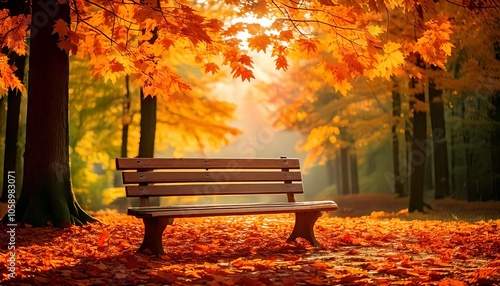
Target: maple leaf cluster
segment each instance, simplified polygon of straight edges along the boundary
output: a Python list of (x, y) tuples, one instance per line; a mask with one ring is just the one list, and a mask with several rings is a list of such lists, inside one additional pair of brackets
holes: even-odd
[(25, 55), (27, 48), (25, 41), (28, 31), (28, 25), (30, 20), (30, 16), (22, 15), (10, 16), (8, 10), (6, 9), (0, 11), (0, 97), (6, 95), (9, 89), (17, 89), (23, 92), (25, 88), (20, 79), (15, 76), (16, 67), (9, 62), (8, 54), (4, 54), (3, 51), (10, 51), (7, 53), (15, 53), (18, 55)]
[[(133, 1), (127, 2), (99, 0), (90, 1), (74, 0), (69, 2), (72, 12), (71, 25), (61, 19), (53, 23), (54, 32), (59, 38), (59, 47), (67, 52), (90, 62), (93, 76), (115, 83), (116, 79), (126, 74), (136, 83), (142, 87), (146, 95), (161, 95), (167, 98), (177, 92), (188, 92), (191, 88), (180, 75), (176, 66), (179, 61), (198, 67), (202, 72), (215, 74), (221, 71), (221, 66), (228, 66), (233, 77), (249, 81), (255, 77), (253, 73), (253, 61), (247, 49), (259, 52), (269, 52), (273, 58), (276, 70), (288, 70), (291, 59), (319, 59), (317, 69), (334, 88), (344, 94), (353, 87), (349, 81), (360, 76), (389, 78), (404, 64), (403, 55), (408, 48), (398, 39), (391, 41), (384, 39), (383, 27), (386, 21), (380, 12), (387, 11), (391, 13), (402, 10), (412, 14), (417, 4), (412, 1), (381, 0), (359, 1), (348, 0), (335, 2), (331, 1), (232, 1), (202, 1), (196, 6), (190, 1)], [(444, 19), (428, 21), (426, 31), (414, 48), (423, 53), (423, 58), (433, 65), (442, 66), (452, 47), (449, 42), (450, 25)], [(0, 18), (6, 19), (1, 23), (0, 36), (4, 35), (1, 45), (21, 54), (26, 50), (25, 40), (28, 32), (29, 15), (9, 16), (4, 9)], [(12, 68), (3, 67), (1, 77), (3, 88), (21, 88), (20, 83), (10, 76)], [(432, 11), (434, 2), (428, 1), (425, 11)], [(241, 38), (242, 33), (246, 33), (246, 39)]]
[[(135, 253), (142, 240), (143, 225), (139, 219), (124, 215), (100, 215), (96, 217), (102, 222), (65, 229), (37, 228), (17, 228), (16, 236), (16, 278), (7, 278), (7, 271), (1, 271), (0, 282), (11, 284), (108, 285), (112, 284), (185, 285), (332, 285), (336, 284), (363, 285), (399, 284), (408, 285), (490, 285), (500, 278), (500, 238), (499, 221), (477, 222), (405, 221), (398, 218), (384, 219), (380, 212), (374, 212), (370, 217), (350, 218), (322, 217), (317, 221), (315, 231), (318, 239), (326, 249), (314, 249), (304, 241), (288, 244), (284, 241), (293, 228), (293, 215), (242, 216), (236, 217), (214, 217), (190, 219), (179, 219), (164, 232), (163, 241), (167, 254), (158, 257)], [(2, 253), (0, 269), (6, 265), (7, 254)], [(2, 228), (1, 237), (7, 233)]]

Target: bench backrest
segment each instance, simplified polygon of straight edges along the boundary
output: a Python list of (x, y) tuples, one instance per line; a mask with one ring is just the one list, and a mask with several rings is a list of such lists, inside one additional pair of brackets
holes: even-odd
[(264, 159), (206, 158), (116, 158), (116, 170), (126, 170), (122, 174), (123, 184), (137, 184), (125, 187), (127, 197), (141, 197), (141, 206), (149, 206), (149, 197), (156, 196), (193, 196), (216, 195), (283, 194), (287, 194), (288, 201), (294, 202), (294, 195), (303, 193), (302, 179), (299, 159), (282, 158), (278, 159)]

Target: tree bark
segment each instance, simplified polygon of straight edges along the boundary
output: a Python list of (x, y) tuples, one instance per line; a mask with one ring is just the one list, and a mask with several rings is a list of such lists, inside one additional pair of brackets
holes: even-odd
[(357, 156), (355, 152), (351, 152), (350, 157), (350, 169), (351, 189), (351, 193), (354, 194), (359, 194), (359, 182), (358, 173)]
[[(0, 198), (0, 202), (5, 203), (7, 202), (8, 186), (8, 182), (7, 175), (9, 171), (16, 171), (17, 159), (17, 153), (19, 126), (19, 121), (21, 101), (22, 93), (18, 90), (9, 90), (8, 95), (8, 106), (6, 120), (5, 147), (3, 183), (2, 190), (3, 190), (2, 195)], [(19, 56), (13, 53), (10, 57), (11, 61), (16, 67), (15, 75), (23, 82), (25, 68), (26, 56)]]
[[(434, 163), (435, 193), (435, 199), (441, 199), (449, 196), (450, 192), (449, 179), (448, 150), (446, 136), (446, 129), (444, 117), (443, 97), (442, 99), (443, 90), (436, 89), (435, 83), (431, 81), (429, 84), (429, 89), (430, 113), (432, 132)], [(437, 69), (435, 66), (433, 69)]]
[[(154, 157), (154, 148), (156, 128), (157, 98), (152, 96), (145, 97), (144, 93), (142, 88), (140, 89), (141, 107), (140, 132), (139, 152), (138, 157)], [(147, 41), (151, 44), (155, 44), (154, 43), (158, 37), (158, 33), (157, 29), (154, 29), (152, 37)], [(158, 0), (156, 2), (156, 7), (160, 7), (160, 1)], [(141, 0), (141, 4), (145, 1)]]
[[(500, 201), (500, 127), (496, 126), (496, 127), (492, 133), (491, 138), (491, 153), (493, 180), (493, 200)], [(496, 91), (491, 103), (496, 107), (492, 112), (492, 119), (496, 122), (500, 122), (500, 92)]]
[[(500, 201), (500, 127), (497, 125), (492, 133), (491, 140), (491, 154), (492, 162), (493, 184), (493, 199), (496, 201)], [(494, 122), (500, 122), (500, 91), (495, 89), (492, 101), (493, 106), (495, 107), (492, 113), (491, 117)], [(496, 41), (494, 45), (495, 55), (495, 59), (500, 63), (500, 42)]]
[(142, 89), (140, 90), (141, 102), (141, 109), (140, 132), (139, 152), (138, 155), (140, 157), (154, 157), (154, 148), (156, 127), (156, 123), (157, 101), (156, 97), (150, 97), (152, 96), (145, 97)]
[(69, 56), (57, 46), (58, 39), (57, 35), (52, 35), (54, 21), (62, 19), (70, 23), (70, 9), (69, 4), (58, 4), (54, 2), (32, 1), (32, 30), (30, 42), (28, 104), (27, 109), (26, 140), (23, 185), (19, 200), (16, 206), (16, 221), (36, 226), (42, 226), (53, 225), (57, 227), (64, 227), (74, 224), (80, 225), (95, 220), (82, 210), (76, 200), (71, 187), (69, 157), (68, 88), (69, 76)]
[(340, 179), (341, 193), (344, 194), (349, 194), (349, 179), (348, 152), (348, 148), (340, 148), (340, 172), (341, 176)]
[[(414, 110), (413, 124), (413, 138), (411, 150), (410, 161), (411, 174), (410, 185), (409, 212), (418, 211), (424, 212), (424, 186), (427, 151), (426, 135), (427, 125), (427, 114), (423, 111), (419, 111), (414, 109), (414, 102), (412, 101), (410, 108)], [(425, 103), (426, 100), (424, 90), (415, 94), (415, 99)], [(415, 88), (419, 84), (417, 78), (412, 78), (411, 81), (412, 88)], [(419, 54), (417, 56), (416, 62), (418, 66), (422, 66), (423, 64)]]
[[(7, 108), (5, 132), (5, 140), (3, 177), (2, 194), (0, 198), (0, 203), (7, 203), (8, 199), (8, 184), (7, 175), (9, 171), (16, 171), (19, 128), (19, 122), (22, 93), (18, 90), (9, 90), (7, 97)], [(9, 54), (9, 63), (17, 68), (14, 73), (24, 84), (24, 79), (26, 56), (20, 56), (16, 53), (11, 51)], [(0, 9), (8, 9), (11, 16), (20, 15), (28, 11), (25, 11), (26, 5), (26, 1), (16, 1), (11, 0), (0, 3)], [(4, 212), (0, 212), (0, 217), (3, 216)]]
[(392, 125), (392, 148), (393, 162), (394, 184), (394, 192), (400, 196), (404, 196), (404, 187), (403, 178), (401, 172), (400, 160), (399, 143), (399, 135), (398, 124), (401, 112), (401, 98), (399, 92), (393, 89), (392, 94), (392, 115), (394, 121)]
[(128, 74), (125, 78), (126, 92), (123, 99), (123, 103), (122, 128), (122, 137), (121, 152), (120, 156), (124, 158), (128, 157), (128, 134), (129, 126), (131, 121), (130, 106), (130, 93), (129, 82), (129, 78)]

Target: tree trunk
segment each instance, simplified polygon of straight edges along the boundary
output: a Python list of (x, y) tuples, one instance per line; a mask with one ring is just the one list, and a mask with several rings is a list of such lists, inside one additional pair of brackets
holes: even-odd
[[(430, 113), (432, 132), (434, 163), (435, 193), (435, 198), (440, 199), (449, 196), (449, 179), (448, 156), (448, 152), (446, 136), (446, 129), (444, 117), (443, 95), (443, 91), (436, 89), (435, 82), (429, 82), (429, 89)], [(435, 66), (433, 69), (437, 69)]]
[(394, 192), (400, 196), (405, 196), (403, 178), (401, 172), (400, 160), (399, 145), (399, 130), (398, 130), (401, 111), (401, 98), (399, 92), (393, 89), (392, 94), (392, 113), (393, 117), (392, 132), (392, 152), (393, 158), (394, 188)]
[(349, 194), (349, 179), (348, 152), (348, 148), (340, 148), (340, 161), (341, 169), (340, 167), (341, 177), (340, 183), (341, 189), (341, 193), (344, 194)]
[[(427, 150), (426, 134), (427, 126), (427, 112), (415, 110), (413, 100), (410, 108), (414, 110), (413, 126), (413, 138), (411, 150), (410, 161), (411, 174), (410, 183), (410, 189), (409, 212), (418, 211), (424, 212), (424, 185)], [(423, 90), (415, 94), (415, 99), (425, 103), (425, 93)], [(411, 87), (414, 88), (419, 84), (417, 78), (411, 78)], [(423, 64), (419, 54), (417, 57), (417, 65), (422, 66)]]
[[(7, 175), (9, 171), (16, 171), (18, 138), (19, 128), (19, 121), (21, 101), (22, 93), (18, 90), (9, 90), (8, 95), (8, 106), (6, 120), (5, 147), (3, 183), (2, 189), (3, 191), (0, 200), (1, 203), (7, 203), (8, 185)], [(12, 62), (16, 67), (15, 75), (23, 82), (25, 68), (26, 56), (19, 56), (13, 52), (10, 58)]]
[(337, 184), (337, 161), (336, 163), (337, 158), (333, 159), (331, 159), (326, 162), (327, 176), (328, 184), (330, 185)]
[[(27, 112), (26, 139), (23, 186), (19, 200), (16, 206), (16, 220), (25, 223), (37, 226), (53, 225), (59, 227), (64, 227), (74, 224), (80, 225), (95, 220), (82, 210), (75, 198), (71, 185), (69, 159), (68, 100), (69, 62), (68, 55), (57, 47), (58, 37), (52, 34), (52, 25), (58, 18), (70, 23), (70, 9), (69, 4), (54, 4), (57, 2), (32, 1), (32, 30), (30, 43), (28, 101)], [(36, 17), (42, 14), (46, 17)]]
[(352, 194), (359, 194), (359, 182), (358, 173), (357, 156), (355, 152), (350, 153), (350, 170), (351, 186), (351, 190)]
[[(154, 157), (154, 148), (156, 128), (157, 98), (152, 96), (145, 97), (144, 93), (142, 88), (140, 89), (141, 107), (140, 132), (139, 152), (138, 157)], [(152, 37), (147, 41), (151, 44), (155, 44), (154, 43), (158, 37), (158, 33), (157, 29), (154, 29)], [(158, 0), (156, 2), (156, 7), (160, 7), (160, 1)], [(141, 0), (142, 4), (145, 0)]]
[[(474, 151), (472, 146), (474, 141), (472, 136), (474, 127), (469, 123), (463, 126), (464, 130), (465, 159), (466, 171), (466, 193), (467, 201), (479, 201), (479, 196), (476, 181), (476, 176), (477, 178), (475, 167), (476, 164)], [(470, 112), (467, 112), (467, 107), (463, 103), (463, 113), (464, 119), (471, 121), (472, 119)]]
[[(8, 204), (8, 174), (12, 171), (16, 172), (17, 160), (17, 155), (19, 131), (19, 121), (21, 101), (21, 92), (17, 90), (9, 90), (6, 100), (7, 102), (7, 107), (5, 131), (5, 143), (3, 163), (3, 177), (2, 192), (0, 198), (0, 219), (7, 213)], [(14, 65), (17, 69), (14, 75), (24, 82), (24, 76), (26, 56), (20, 56), (10, 50), (9, 59), (9, 64)], [(19, 1), (9, 0), (0, 3), (0, 9), (8, 9), (11, 16), (20, 15), (25, 13), (26, 1)], [(16, 181), (16, 191), (21, 183)], [(5, 54), (9, 53), (5, 47)], [(0, 108), (4, 108), (3, 104), (0, 104)], [(16, 176), (17, 180), (21, 176)]]
[(154, 145), (155, 141), (156, 121), (157, 100), (156, 97), (150, 97), (152, 96), (145, 97), (142, 89), (140, 90), (141, 102), (141, 113), (140, 128), (139, 157), (154, 157)]
[(124, 158), (128, 157), (128, 134), (129, 126), (131, 121), (130, 106), (130, 94), (129, 81), (129, 77), (128, 75), (125, 77), (126, 93), (124, 96), (123, 102), (122, 129), (122, 139), (121, 152), (120, 156)]
[[(496, 127), (492, 133), (491, 138), (491, 152), (493, 179), (494, 184), (493, 185), (493, 199), (500, 202), (500, 127), (496, 126)], [(500, 92), (495, 92), (495, 95), (493, 96), (492, 103), (495, 108), (492, 112), (491, 118), (496, 122), (500, 122)]]

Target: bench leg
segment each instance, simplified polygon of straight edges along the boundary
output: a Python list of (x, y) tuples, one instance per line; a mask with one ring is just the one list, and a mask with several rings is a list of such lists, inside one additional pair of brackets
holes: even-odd
[(296, 218), (295, 221), (295, 225), (293, 230), (291, 234), (287, 240), (287, 242), (291, 242), (296, 240), (296, 238), (301, 237), (309, 241), (312, 246), (322, 248), (321, 244), (316, 240), (314, 233), (314, 225), (316, 221), (321, 215), (321, 211), (314, 211), (310, 212), (299, 212), (295, 213)]
[(167, 225), (173, 224), (173, 218), (169, 217), (156, 217), (152, 218), (142, 218), (145, 226), (145, 233), (143, 241), (139, 249), (140, 252), (149, 249), (153, 255), (157, 255), (165, 253), (163, 249), (162, 242), (162, 235)]

